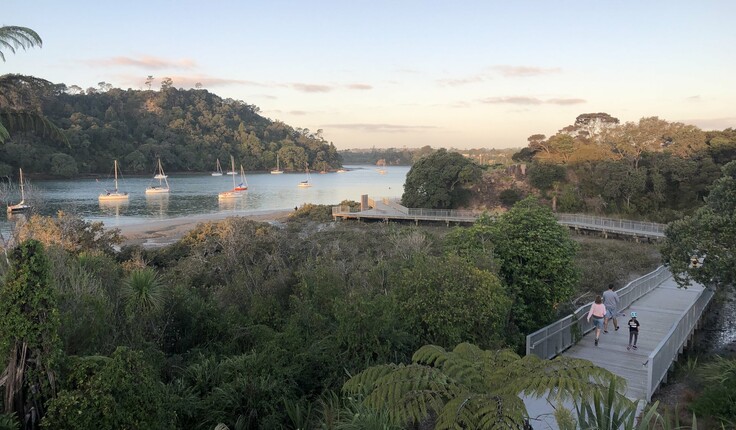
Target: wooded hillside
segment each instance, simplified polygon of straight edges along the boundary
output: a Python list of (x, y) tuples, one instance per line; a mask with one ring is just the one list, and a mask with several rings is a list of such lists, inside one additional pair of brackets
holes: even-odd
[(260, 116), (258, 107), (238, 100), (224, 99), (204, 89), (181, 90), (169, 85), (159, 90), (124, 90), (101, 85), (100, 90), (74, 91), (61, 84), (26, 91), (22, 88), (13, 88), (18, 93), (8, 102), (13, 108), (39, 111), (62, 130), (70, 144), (52, 140), (33, 133), (15, 133), (0, 149), (0, 175), (7, 175), (21, 167), (28, 173), (39, 173), (63, 177), (94, 173), (106, 174), (110, 171), (113, 159), (118, 159), (125, 173), (151, 173), (159, 156), (168, 171), (212, 171), (217, 157), (227, 166), (231, 154), (237, 165), (242, 164), (246, 170), (266, 170), (275, 168), (277, 153), (282, 170), (303, 170), (307, 164), (312, 170), (329, 170), (341, 167), (341, 160), (333, 144), (324, 140), (319, 130), (300, 129)]

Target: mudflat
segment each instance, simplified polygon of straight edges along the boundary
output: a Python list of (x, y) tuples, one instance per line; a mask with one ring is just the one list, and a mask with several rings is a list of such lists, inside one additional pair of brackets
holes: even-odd
[(139, 223), (111, 227), (119, 229), (124, 239), (123, 245), (140, 245), (146, 248), (154, 248), (164, 246), (175, 242), (181, 238), (188, 232), (201, 223), (223, 220), (230, 217), (241, 217), (260, 222), (284, 222), (292, 211), (277, 210), (238, 214), (226, 213), (216, 213), (161, 220), (152, 220)]

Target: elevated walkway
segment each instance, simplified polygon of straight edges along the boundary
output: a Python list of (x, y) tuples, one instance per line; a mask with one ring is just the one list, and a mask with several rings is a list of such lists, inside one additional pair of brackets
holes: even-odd
[[(629, 398), (649, 401), (661, 383), (666, 381), (667, 373), (691, 338), (700, 321), (704, 311), (713, 296), (713, 291), (698, 284), (679, 289), (667, 268), (661, 267), (655, 271), (632, 282), (618, 291), (622, 308), (618, 312), (619, 331), (615, 331), (610, 321), (608, 334), (601, 333), (599, 345), (595, 347), (592, 323), (586, 322), (590, 304), (581, 307), (573, 314), (527, 336), (526, 352), (544, 358), (552, 358), (558, 355), (586, 359), (627, 380), (627, 394)], [(631, 311), (637, 311), (637, 318), (641, 324), (637, 350), (627, 350), (629, 332), (626, 325)]]

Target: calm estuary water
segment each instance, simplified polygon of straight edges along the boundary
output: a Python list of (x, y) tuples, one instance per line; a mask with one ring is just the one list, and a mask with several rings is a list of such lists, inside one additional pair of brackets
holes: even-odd
[[(53, 215), (59, 210), (80, 215), (86, 220), (103, 222), (109, 227), (144, 223), (148, 221), (217, 213), (243, 214), (290, 209), (305, 203), (324, 204), (337, 204), (344, 200), (359, 201), (362, 194), (368, 194), (371, 198), (392, 197), (401, 197), (406, 176), (410, 166), (391, 166), (383, 168), (384, 173), (379, 172), (376, 166), (366, 165), (353, 165), (344, 173), (311, 173), (310, 180), (312, 187), (302, 189), (296, 185), (307, 178), (305, 173), (285, 173), (277, 176), (269, 173), (246, 173), (249, 188), (244, 197), (229, 201), (219, 201), (218, 193), (233, 188), (232, 176), (213, 177), (208, 173), (197, 175), (169, 175), (170, 196), (145, 195), (146, 187), (154, 184), (154, 180), (148, 177), (124, 178), (118, 182), (120, 191), (127, 191), (130, 195), (128, 203), (100, 203), (97, 196), (106, 188), (114, 188), (112, 179), (40, 180), (27, 180), (26, 200), (34, 207), (34, 211), (43, 215)], [(0, 231), (6, 233), (11, 230), (14, 220), (0, 214)], [(15, 204), (19, 198), (17, 194), (9, 199)]]

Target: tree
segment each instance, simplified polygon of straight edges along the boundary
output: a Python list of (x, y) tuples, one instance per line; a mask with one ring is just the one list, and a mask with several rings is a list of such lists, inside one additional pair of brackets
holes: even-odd
[(161, 81), (161, 90), (164, 91), (172, 87), (173, 85), (173, 80), (169, 77), (163, 77)]
[[(606, 370), (595, 366), (590, 361), (559, 356), (553, 360), (543, 360), (533, 355), (521, 357), (508, 350), (493, 351), (483, 350), (472, 344), (461, 343), (451, 351), (432, 345), (426, 345), (415, 352), (410, 365), (392, 364), (371, 367), (346, 381), (343, 389), (348, 395), (355, 396), (374, 411), (387, 411), (393, 422), (404, 426), (435, 420), (434, 429), (474, 428), (479, 429), (529, 429), (526, 410), (520, 395), (558, 399), (572, 399), (589, 398), (593, 393), (604, 390), (620, 379)], [(623, 392), (616, 392), (617, 397), (624, 397)], [(624, 383), (620, 382), (617, 386), (623, 388)]]
[[(528, 198), (516, 204), (511, 210), (489, 225), (487, 230), (490, 235), (494, 253), (499, 265), (499, 275), (506, 285), (512, 300), (512, 310), (511, 321), (515, 323), (522, 334), (527, 334), (548, 323), (556, 317), (558, 307), (570, 299), (579, 276), (574, 260), (577, 247), (566, 228), (559, 225), (551, 211), (533, 198)], [(485, 228), (481, 223), (478, 228)]]
[(148, 89), (151, 90), (152, 84), (154, 80), (154, 76), (152, 75), (148, 75), (145, 81), (145, 85), (148, 86)]
[(12, 132), (34, 132), (42, 136), (60, 140), (68, 144), (67, 140), (63, 133), (40, 112), (41, 97), (51, 90), (53, 86), (51, 82), (34, 77), (15, 74), (0, 75), (0, 144), (9, 139)]
[[(692, 279), (700, 283), (709, 284), (713, 282), (723, 285), (732, 285), (736, 279), (736, 273), (733, 269), (736, 265), (736, 255), (733, 251), (736, 247), (736, 160), (723, 166), (723, 177), (715, 181), (704, 206), (700, 208), (692, 215), (670, 223), (665, 231), (666, 239), (662, 249), (663, 260), (668, 264), (679, 284), (686, 285)], [(703, 263), (694, 266), (691, 262), (694, 257)]]
[(29, 28), (16, 26), (2, 26), (0, 29), (0, 58), (4, 63), (6, 59), (3, 51), (7, 50), (14, 54), (16, 53), (16, 50), (20, 48), (26, 50), (29, 48), (37, 46), (42, 46), (42, 39), (35, 31)]
[(71, 358), (70, 365), (58, 397), (49, 403), (48, 412), (42, 426), (47, 429), (76, 429), (85, 430), (118, 428), (123, 429), (174, 429), (174, 414), (167, 406), (167, 396), (152, 366), (147, 363), (142, 352), (132, 351), (124, 347), (118, 347), (111, 357), (98, 356), (78, 357)]
[(412, 259), (410, 264), (395, 275), (393, 282), (396, 286), (395, 294), (402, 318), (407, 322), (410, 332), (417, 336), (422, 344), (429, 343), (447, 346), (456, 344), (462, 341), (469, 341), (487, 347), (499, 345), (510, 309), (510, 300), (504, 291), (498, 278), (493, 273), (481, 270), (455, 256), (450, 255), (442, 258), (418, 256)]
[(50, 264), (42, 244), (34, 240), (27, 240), (14, 249), (9, 256), (10, 269), (0, 290), (0, 351), (7, 356), (7, 366), (0, 376), (0, 384), (5, 386), (4, 404), (6, 413), (14, 413), (23, 420), (26, 427), (36, 429), (45, 411), (45, 402), (56, 394), (55, 374), (58, 359), (61, 353), (61, 344), (58, 333), (59, 325), (59, 317), (51, 281)]
[(417, 161), (410, 170), (407, 176), (401, 203), (407, 207), (420, 208), (447, 209), (460, 207), (468, 197), (468, 192), (465, 187), (481, 178), (481, 169), (475, 163), (458, 153), (441, 149), (436, 152)]

